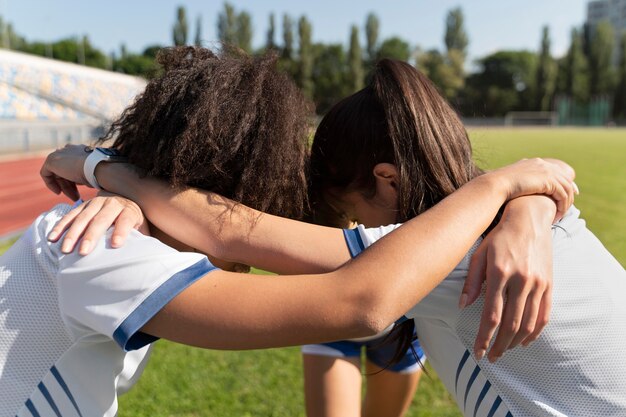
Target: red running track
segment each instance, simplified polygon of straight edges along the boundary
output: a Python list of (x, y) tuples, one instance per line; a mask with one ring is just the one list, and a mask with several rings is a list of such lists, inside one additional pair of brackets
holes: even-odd
[[(0, 237), (15, 233), (28, 227), (38, 215), (59, 203), (72, 203), (65, 195), (56, 195), (47, 189), (39, 175), (39, 172), (45, 158), (41, 157), (30, 158), (4, 162), (0, 162)], [(95, 191), (81, 186), (80, 191), (82, 198), (90, 198), (95, 195)]]

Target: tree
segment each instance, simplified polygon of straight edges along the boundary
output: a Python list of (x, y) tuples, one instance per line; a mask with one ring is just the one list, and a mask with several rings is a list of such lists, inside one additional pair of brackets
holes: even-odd
[(607, 20), (599, 23), (591, 37), (590, 54), (589, 58), (590, 80), (590, 91), (591, 95), (606, 94), (611, 94), (614, 85), (612, 65), (611, 64), (614, 40), (613, 29), (611, 25)]
[(13, 49), (21, 51), (28, 47), (28, 43), (26, 42), (25, 38), (19, 35), (15, 32), (11, 23), (4, 21), (0, 16), (0, 35), (2, 39), (0, 46), (6, 49)]
[(160, 50), (164, 48), (163, 46), (159, 45), (151, 45), (147, 47), (143, 51), (142, 55), (153, 59), (157, 59), (156, 58)]
[(614, 109), (614, 114), (616, 118), (626, 119), (626, 31), (623, 31), (620, 42), (620, 55), (618, 67), (618, 77), (619, 81), (615, 96)]
[(458, 7), (449, 11), (446, 17), (444, 39), (446, 46), (446, 52), (445, 62), (448, 67), (442, 74), (442, 78), (441, 82), (447, 83), (442, 86), (446, 96), (450, 100), (454, 100), (460, 90), (464, 87), (465, 81), (465, 72), (464, 67), (468, 44), (468, 37), (464, 25), (464, 16), (461, 8)]
[(177, 7), (177, 19), (175, 24), (173, 28), (173, 39), (174, 45), (178, 46), (187, 44), (188, 27), (185, 8), (182, 6)]
[(534, 87), (537, 64), (537, 54), (527, 51), (500, 51), (476, 61), (481, 69), (467, 78), (462, 101), (462, 112), (467, 115), (492, 116), (503, 116), (510, 111), (521, 110), (526, 110), (532, 107), (534, 95)]
[(290, 61), (293, 57), (293, 45), (294, 41), (293, 28), (293, 21), (289, 15), (285, 14), (283, 17), (283, 44), (282, 57)]
[(408, 61), (410, 57), (411, 53), (410, 47), (408, 43), (398, 37), (391, 37), (382, 42), (377, 52), (376, 57), (377, 59), (388, 58), (400, 60), (404, 61)]
[(119, 72), (125, 73), (125, 74), (141, 76), (148, 78), (152, 78), (156, 73), (157, 69), (155, 61), (149, 57), (142, 55), (126, 53), (126, 55), (118, 59), (113, 62), (113, 70)]
[(455, 97), (457, 92), (462, 85), (462, 80), (457, 77), (452, 66), (447, 62), (447, 56), (443, 55), (437, 50), (430, 50), (420, 55), (418, 62), (418, 67), (439, 89), (446, 98), (451, 99)]
[(348, 55), (349, 78), (350, 82), (350, 92), (354, 92), (363, 88), (364, 76), (364, 72), (362, 58), (362, 52), (359, 41), (358, 34), (358, 27), (354, 25), (351, 27), (350, 44)]
[(578, 30), (574, 28), (571, 33), (571, 41), (570, 46), (566, 55), (562, 62), (562, 67), (559, 91), (571, 97), (576, 101), (580, 103), (587, 101), (589, 96), (589, 89), (588, 66), (587, 59), (584, 53), (583, 46), (583, 39), (582, 35)]
[(380, 23), (378, 17), (373, 13), (369, 13), (366, 20), (365, 30), (366, 34), (366, 44), (368, 59), (369, 63), (371, 64), (376, 60), (377, 56), (377, 47)]
[(275, 17), (273, 13), (271, 13), (269, 17), (269, 27), (267, 32), (266, 45), (266, 50), (271, 51), (269, 50), (274, 50), (276, 49), (275, 38)]
[(299, 20), (298, 24), (299, 42), (299, 54), (297, 78), (298, 84), (305, 95), (310, 98), (313, 97), (313, 86), (312, 76), (314, 60), (312, 48), (312, 43), (311, 39), (312, 35), (312, 28), (310, 22), (303, 15)]
[(224, 10), (218, 14), (218, 37), (221, 42), (228, 45), (236, 45), (238, 40), (237, 29), (237, 18), (234, 7), (230, 3), (226, 2), (224, 5)]
[(249, 13), (244, 11), (239, 13), (237, 17), (237, 46), (248, 53), (252, 53), (252, 26), (251, 17)]
[(202, 44), (202, 22), (201, 15), (198, 15), (196, 21), (196, 32), (194, 41), (194, 45), (199, 46), (203, 45)]
[(547, 26), (544, 26), (542, 33), (541, 50), (539, 56), (539, 60), (536, 73), (536, 90), (535, 109), (541, 111), (546, 111), (550, 110), (551, 100), (554, 92), (555, 72), (554, 62), (550, 54), (550, 45), (549, 30)]
[(315, 81), (315, 86), (313, 99), (316, 105), (316, 110), (317, 114), (324, 114), (338, 101), (349, 94), (349, 83), (347, 77), (347, 62), (344, 47), (340, 44), (315, 44), (313, 48), (315, 60), (315, 65), (313, 69), (313, 78)]
[(467, 52), (468, 38), (464, 26), (464, 17), (461, 7), (450, 10), (447, 15), (446, 20), (445, 45), (448, 51), (453, 50), (458, 50), (465, 56)]

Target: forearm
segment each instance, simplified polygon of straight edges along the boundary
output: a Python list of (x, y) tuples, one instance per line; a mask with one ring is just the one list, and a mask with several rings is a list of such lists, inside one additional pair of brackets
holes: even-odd
[(382, 320), (373, 326), (380, 329), (408, 310), (430, 292), (459, 262), (491, 222), (506, 198), (497, 184), (492, 183), (486, 177), (470, 182), (429, 210), (408, 222), (379, 241), (353, 261), (335, 273), (344, 275), (346, 290), (363, 291), (362, 296), (355, 299), (367, 300), (370, 306), (364, 310), (369, 316), (368, 321)]
[(100, 164), (96, 171), (99, 182), (106, 189), (128, 198), (139, 204), (148, 219), (159, 228), (176, 239), (201, 251), (226, 260), (247, 264), (270, 271), (288, 274), (325, 272), (336, 269), (350, 258), (341, 230), (308, 224), (262, 213), (210, 192), (193, 188), (175, 189), (164, 182), (151, 178), (141, 178), (132, 166), (121, 164)]

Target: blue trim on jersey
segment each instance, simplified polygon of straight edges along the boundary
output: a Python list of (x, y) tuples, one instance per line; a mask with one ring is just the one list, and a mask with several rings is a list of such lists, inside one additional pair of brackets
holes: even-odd
[(58, 417), (62, 417), (61, 413), (53, 399), (50, 393), (43, 383), (43, 382), (38, 383), (38, 387), (40, 391), (54, 412), (57, 416)]
[(33, 417), (41, 417), (34, 405), (30, 399), (28, 399), (25, 404), (26, 407), (29, 411)]
[(208, 273), (216, 269), (218, 269), (205, 258), (196, 263), (174, 274), (159, 287), (152, 292), (117, 328), (113, 334), (113, 338), (125, 351), (129, 351), (139, 349), (159, 339), (158, 338), (138, 331), (174, 298), (190, 285)]
[(498, 396), (494, 402), (487, 416), (488, 417), (493, 417), (502, 402), (502, 400), (500, 396)]
[(360, 254), (365, 248), (365, 247), (358, 229), (343, 229), (344, 237), (350, 253), (353, 258)]
[(484, 386), (477, 400), (475, 407), (473, 416), (476, 417), (477, 413), (478, 410), (480, 406), (491, 386), (491, 382), (487, 381)]
[(467, 350), (466, 350), (461, 360), (457, 369), (455, 381), (455, 394), (458, 394), (458, 382), (460, 375), (461, 372), (464, 366), (470, 355), (469, 351)]
[(476, 378), (480, 372), (480, 368), (476, 365), (476, 366), (470, 377), (465, 393), (464, 397), (464, 401), (463, 408), (465, 409), (466, 405), (466, 401), (469, 393), (474, 382)]
[(69, 389), (69, 388), (56, 367), (57, 366), (53, 366), (50, 371), (66, 394), (70, 401), (73, 405), (77, 412), (80, 417), (84, 417), (83, 416), (74, 397)]

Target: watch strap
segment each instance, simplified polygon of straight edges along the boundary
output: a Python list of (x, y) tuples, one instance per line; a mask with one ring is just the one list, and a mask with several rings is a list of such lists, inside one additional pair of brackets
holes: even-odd
[(84, 177), (91, 186), (96, 189), (101, 190), (102, 188), (99, 184), (95, 175), (95, 169), (100, 162), (122, 162), (127, 161), (127, 158), (120, 156), (116, 150), (109, 148), (100, 148), (98, 147), (93, 149), (93, 150), (84, 161), (83, 169)]

